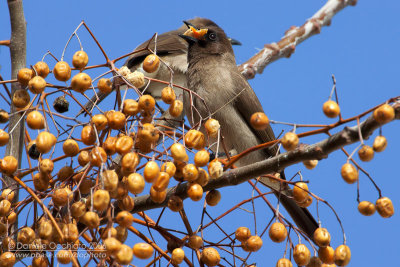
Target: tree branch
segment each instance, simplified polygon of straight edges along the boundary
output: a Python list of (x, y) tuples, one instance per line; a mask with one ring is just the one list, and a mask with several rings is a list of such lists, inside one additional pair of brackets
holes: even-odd
[(261, 50), (247, 61), (239, 66), (239, 69), (244, 76), (248, 79), (254, 78), (257, 73), (261, 74), (266, 66), (275, 61), (283, 57), (290, 57), (295, 50), (296, 46), (302, 42), (315, 34), (320, 33), (322, 26), (329, 26), (334, 15), (349, 5), (355, 6), (358, 0), (329, 0), (325, 5), (300, 27), (293, 26), (287, 30), (281, 40), (277, 43), (266, 44), (262, 50)]
[[(272, 173), (305, 160), (316, 159), (320, 160), (328, 157), (329, 154), (345, 146), (359, 141), (358, 125), (351, 127), (346, 127), (341, 131), (319, 142), (312, 145), (303, 145), (293, 151), (280, 154), (277, 156), (249, 165), (225, 172), (220, 178), (212, 180), (204, 187), (204, 191), (240, 184), (251, 179), (268, 173)], [(161, 203), (155, 203), (151, 200), (149, 195), (140, 196), (133, 199), (135, 203), (133, 213), (167, 206), (168, 200), (172, 195), (177, 195), (183, 199), (188, 197), (186, 193), (187, 183), (183, 183), (169, 189), (168, 188), (166, 200)], [(362, 136), (366, 139), (381, 125), (377, 123), (372, 115), (360, 124)], [(400, 119), (400, 102), (395, 102), (394, 107), (396, 114), (396, 119)], [(279, 182), (277, 186), (279, 191)]]
[[(26, 66), (26, 23), (23, 10), (23, 5), (22, 0), (7, 0), (9, 10), (11, 27), (11, 37), (9, 46), (10, 50), (11, 64), (11, 78), (16, 80), (18, 71), (22, 68)], [(13, 129), (16, 124), (16, 127), (10, 135), (10, 141), (7, 146), (6, 151), (6, 155), (13, 155), (17, 160), (19, 169), (21, 166), (23, 145), (24, 143), (24, 123), (23, 119), (17, 126), (18, 122), (22, 113), (18, 113), (10, 117), (9, 125), (9, 129)], [(12, 177), (5, 176), (4, 179), (7, 184), (2, 184), (3, 188), (6, 187), (18, 188), (16, 181), (12, 179)], [(21, 88), (20, 83), (11, 83), (11, 95), (13, 95), (16, 90)], [(14, 202), (18, 201), (19, 192), (16, 188), (14, 192), (15, 193)], [(11, 105), (10, 113), (14, 113), (16, 111), (15, 106)], [(17, 230), (18, 221), (17, 219), (13, 227)]]
[(10, 40), (0, 40), (0, 45), (9, 46), (10, 46)]

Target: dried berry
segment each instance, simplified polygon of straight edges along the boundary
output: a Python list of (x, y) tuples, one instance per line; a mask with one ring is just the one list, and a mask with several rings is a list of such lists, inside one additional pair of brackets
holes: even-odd
[(183, 206), (183, 201), (179, 196), (173, 195), (168, 200), (168, 207), (171, 211), (176, 212), (182, 210)]
[[(144, 74), (142, 72), (138, 71), (133, 71), (135, 72), (130, 73), (125, 76), (126, 75), (123, 75), (134, 87), (139, 88), (143, 87), (145, 84)], [(122, 68), (121, 69), (122, 71)]]
[(206, 194), (206, 203), (210, 206), (216, 206), (219, 202), (221, 199), (221, 194), (218, 190), (214, 189), (210, 191)]
[(56, 111), (60, 113), (64, 113), (68, 111), (69, 109), (69, 103), (65, 97), (64, 96), (60, 96), (56, 98), (53, 103), (53, 106)]

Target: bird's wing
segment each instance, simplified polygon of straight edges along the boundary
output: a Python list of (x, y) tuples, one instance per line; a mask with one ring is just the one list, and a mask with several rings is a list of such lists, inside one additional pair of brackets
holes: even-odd
[[(153, 38), (150, 43), (149, 48), (154, 51), (156, 46), (156, 51), (159, 56), (170, 54), (183, 54), (187, 53), (187, 44), (178, 34), (182, 33), (182, 30), (178, 29), (173, 31), (167, 32), (157, 36), (157, 39)], [(146, 56), (150, 54), (149, 50), (145, 50), (132, 55), (128, 58), (124, 65), (125, 65), (129, 68), (137, 67), (143, 61)], [(139, 50), (145, 48), (148, 44), (150, 40), (147, 41), (138, 46), (135, 50)]]
[[(250, 122), (250, 118), (254, 113), (259, 112), (264, 112), (264, 111), (260, 102), (254, 91), (248, 83), (246, 79), (238, 72), (234, 71), (235, 74), (240, 75), (241, 79), (242, 89), (237, 85), (238, 92), (236, 92), (237, 96), (234, 102), (236, 108), (242, 116), (243, 120), (247, 123), (249, 127), (260, 140), (260, 143), (268, 142), (276, 139), (275, 135), (270, 125), (269, 124), (265, 130), (256, 130), (251, 126)], [(269, 156), (275, 156), (279, 148), (276, 145), (267, 150)]]
[[(260, 177), (259, 182), (275, 190), (275, 194), (280, 197), (280, 201), (295, 222), (297, 226), (307, 234), (309, 238), (313, 239), (313, 233), (319, 226), (317, 222), (308, 210), (297, 205), (293, 199), (289, 197), (291, 194), (286, 183), (285, 185), (286, 189), (281, 192), (282, 194), (277, 193), (282, 190), (280, 185), (266, 177)], [(250, 124), (250, 116), (256, 112), (264, 112), (260, 102), (252, 88), (243, 77), (242, 85), (243, 83), (242, 93), (236, 92), (237, 94), (240, 93), (234, 103), (237, 109), (243, 118), (261, 142), (267, 142), (275, 139), (274, 133), (270, 125), (268, 125), (267, 129), (263, 131), (254, 130)], [(275, 156), (278, 151), (278, 147), (276, 145), (266, 151), (269, 156)], [(281, 178), (285, 179), (284, 171), (280, 172)]]
[[(177, 34), (184, 32), (183, 26), (177, 30), (167, 32), (157, 36), (157, 42), (154, 38), (148, 47), (154, 51), (155, 47), (155, 44), (157, 44), (157, 55), (161, 56), (169, 54), (175, 54), (175, 55), (187, 53), (187, 43)], [(138, 53), (131, 55), (126, 61), (124, 65), (131, 69), (137, 69), (143, 61), (146, 56), (150, 54), (149, 50), (145, 50)], [(106, 94), (98, 93), (100, 100), (96, 101), (96, 96), (92, 96), (92, 101), (88, 101), (85, 105), (85, 110), (92, 110), (94, 102), (100, 103), (106, 96)], [(122, 80), (117, 77), (113, 79), (113, 91), (116, 86), (122, 84)], [(145, 48), (148, 44), (150, 40), (147, 41), (138, 46), (135, 50), (139, 50)], [(82, 108), (76, 116), (78, 116), (84, 112)]]

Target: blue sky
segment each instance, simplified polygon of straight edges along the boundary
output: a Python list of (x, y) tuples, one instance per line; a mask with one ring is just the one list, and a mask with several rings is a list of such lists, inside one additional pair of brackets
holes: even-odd
[[(398, 47), (400, 40), (398, 21), (400, 4), (394, 1), (360, 1), (356, 6), (347, 8), (335, 16), (330, 27), (323, 28), (321, 33), (302, 43), (289, 59), (282, 59), (268, 66), (263, 73), (250, 81), (269, 118), (280, 121), (315, 124), (332, 123), (321, 112), (322, 105), (328, 98), (332, 84), (330, 75), (335, 74), (342, 113), (345, 118), (353, 116), (390, 98), (398, 95), (398, 84), (400, 55)], [(325, 1), (211, 1), (204, 0), (199, 3), (176, 1), (81, 1), (71, 0), (67, 1), (26, 1), (24, 6), (28, 32), (27, 41), (27, 64), (36, 64), (48, 50), (60, 57), (66, 41), (81, 20), (85, 20), (110, 57), (114, 58), (129, 52), (156, 32), (160, 33), (179, 27), (182, 20), (198, 16), (210, 18), (220, 25), (228, 34), (244, 44), (235, 48), (237, 63), (244, 62), (265, 44), (278, 41), (285, 31), (292, 25), (301, 25), (323, 5)], [(347, 158), (342, 152), (335, 152), (311, 171), (305, 169), (300, 163), (285, 170), (288, 178), (301, 169), (304, 179), (310, 180), (310, 189), (333, 206), (341, 218), (352, 253), (351, 266), (393, 266), (393, 257), (400, 248), (397, 238), (400, 234), (400, 219), (397, 213), (390, 219), (382, 219), (377, 213), (371, 217), (363, 217), (357, 212), (356, 185), (345, 184), (340, 177), (340, 168)], [(383, 134), (387, 137), (389, 145), (385, 152), (376, 155), (372, 162), (361, 164), (371, 175), (383, 191), (383, 195), (391, 198), (397, 211), (399, 204), (398, 189), (400, 185), (398, 172), (399, 125), (395, 122), (383, 128)], [(235, 188), (231, 187), (221, 190), (222, 200), (220, 205), (208, 211), (215, 217), (238, 202), (251, 196), (251, 189), (246, 183)], [(259, 252), (252, 255), (248, 263), (258, 262), (258, 266), (273, 265), (284, 254), (284, 244), (276, 244), (264, 238), (264, 246)], [(325, 207), (320, 212), (323, 226), (328, 228), (332, 236), (332, 246), (337, 247), (342, 241), (339, 226), (332, 213)], [(253, 231), (252, 217), (244, 211), (238, 211), (222, 222), (231, 231), (240, 226), (247, 226)], [(365, 175), (360, 174), (361, 200), (375, 201), (378, 195)], [(9, 22), (7, 6), (4, 0), (0, 5), (0, 40), (9, 38)], [(101, 54), (82, 30), (83, 47), (89, 54), (91, 64), (102, 63)], [(9, 56), (7, 47), (0, 47), (0, 73), (6, 79), (10, 77)], [(260, 201), (257, 205), (257, 219), (259, 232), (267, 224), (272, 215)], [(202, 207), (201, 203), (189, 204), (192, 227), (197, 228)], [(166, 225), (182, 224), (175, 214), (163, 219)], [(300, 140), (305, 143), (313, 143), (326, 137), (321, 135)], [(74, 40), (66, 55), (70, 57), (77, 48), (77, 44)], [(218, 235), (217, 229), (212, 229), (206, 236)], [(274, 126), (275, 132), (279, 132), (286, 127)], [(140, 267), (145, 261), (133, 261)], [(372, 145), (373, 138), (365, 142)], [(356, 146), (350, 146), (349, 152)]]

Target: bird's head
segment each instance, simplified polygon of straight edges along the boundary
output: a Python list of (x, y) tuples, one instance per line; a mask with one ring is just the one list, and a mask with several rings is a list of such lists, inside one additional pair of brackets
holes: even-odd
[(184, 21), (188, 29), (184, 34), (180, 34), (179, 36), (189, 43), (189, 50), (193, 53), (198, 54), (199, 53), (203, 55), (212, 54), (217, 54), (232, 53), (233, 55), (232, 45), (239, 45), (241, 43), (231, 38), (228, 38), (224, 31), (216, 24), (212, 21), (207, 19), (202, 19), (197, 21), (196, 25), (186, 21)]

